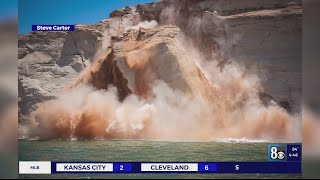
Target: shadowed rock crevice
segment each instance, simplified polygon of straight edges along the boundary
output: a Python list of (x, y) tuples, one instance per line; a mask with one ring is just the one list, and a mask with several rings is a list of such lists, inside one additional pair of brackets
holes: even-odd
[(122, 73), (117, 66), (115, 61), (114, 60), (114, 52), (112, 49), (111, 51), (103, 61), (99, 60), (100, 61), (96, 62), (100, 64), (100, 68), (97, 69), (97, 71), (90, 71), (90, 73), (92, 77), (91, 81), (92, 85), (98, 89), (108, 89), (108, 86), (111, 84), (117, 87), (119, 98), (121, 100), (122, 100), (128, 95), (132, 92), (130, 90), (127, 86), (128, 81), (123, 77)]

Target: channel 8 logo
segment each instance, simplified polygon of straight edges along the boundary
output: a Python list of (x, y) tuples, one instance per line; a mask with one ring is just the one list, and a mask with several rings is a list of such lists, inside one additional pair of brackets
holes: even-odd
[(269, 144), (268, 147), (268, 160), (271, 161), (285, 161), (286, 159), (286, 145), (278, 144)]

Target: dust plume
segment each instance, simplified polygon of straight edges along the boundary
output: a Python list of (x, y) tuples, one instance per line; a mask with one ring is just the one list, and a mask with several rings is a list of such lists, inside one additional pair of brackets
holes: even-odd
[(55, 138), (109, 138), (175, 140), (210, 140), (226, 138), (266, 139), (272, 141), (294, 141), (299, 140), (299, 136), (293, 136), (300, 133), (298, 117), (289, 114), (274, 102), (270, 102), (268, 106), (263, 105), (258, 98), (259, 82), (256, 76), (244, 74), (236, 65), (228, 65), (221, 71), (213, 62), (206, 65), (210, 72), (200, 67), (221, 96), (219, 101), (209, 101), (200, 96), (190, 96), (179, 90), (173, 89), (161, 80), (157, 80), (151, 85), (152, 93), (147, 99), (134, 94), (127, 96), (123, 101), (119, 101), (117, 89), (113, 86), (99, 90), (89, 85), (81, 84), (68, 90), (56, 99), (40, 104), (38, 109), (30, 114), (30, 126), (25, 133), (29, 137), (34, 137), (46, 139)]
[[(205, 60), (203, 54), (193, 46), (193, 42), (201, 40), (201, 22), (198, 18), (193, 17), (187, 21), (186, 29), (197, 29), (196, 33), (189, 38), (182, 32), (174, 43), (178, 58), (187, 57), (187, 64), (192, 75), (181, 74), (185, 78), (190, 78), (192, 93), (173, 87), (154, 74), (157, 68), (153, 68), (152, 62), (171, 62), (166, 59), (162, 59), (152, 55), (156, 48), (150, 48), (149, 51), (133, 50), (124, 55), (126, 65), (136, 79), (135, 90), (127, 86), (127, 81), (114, 61), (114, 53), (111, 49), (106, 58), (92, 63), (81, 75), (75, 84), (56, 99), (39, 104), (37, 109), (30, 116), (30, 125), (25, 129), (24, 136), (28, 137), (45, 139), (58, 138), (66, 139), (79, 138), (136, 139), (167, 140), (172, 141), (189, 140), (206, 141), (229, 138), (264, 139), (268, 141), (291, 142), (301, 141), (301, 114), (291, 114), (271, 100), (266, 104), (261, 102), (259, 95), (263, 90), (258, 77), (254, 74), (248, 73), (245, 68), (235, 62), (219, 65), (220, 59)], [(154, 28), (158, 25), (156, 21), (142, 22), (135, 26), (130, 29), (149, 28)], [(169, 13), (174, 13), (171, 9), (166, 9), (167, 14), (161, 14), (161, 18), (171, 23), (178, 21)], [(150, 90), (146, 95), (140, 90), (147, 86)], [(155, 71), (148, 73), (150, 69)]]
[(136, 25), (131, 27), (131, 29), (136, 29), (137, 31), (140, 27), (143, 28), (147, 29), (151, 28), (155, 28), (158, 24), (157, 21), (154, 20), (150, 21), (144, 20), (146, 21), (140, 22), (140, 23)]

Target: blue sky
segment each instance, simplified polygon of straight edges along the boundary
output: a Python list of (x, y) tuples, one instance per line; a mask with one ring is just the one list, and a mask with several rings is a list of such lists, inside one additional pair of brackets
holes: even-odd
[(111, 11), (117, 9), (121, 8), (125, 6), (129, 6), (151, 2), (153, 2), (156, 0), (19, 0), (18, 9), (18, 30), (19, 34), (23, 34), (27, 33), (31, 31), (32, 25), (59, 25), (88, 24), (92, 24), (96, 23), (105, 18), (108, 18)]

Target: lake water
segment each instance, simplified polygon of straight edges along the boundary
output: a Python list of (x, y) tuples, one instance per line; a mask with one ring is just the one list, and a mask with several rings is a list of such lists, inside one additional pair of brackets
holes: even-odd
[[(93, 140), (75, 141), (53, 140), (48, 141), (28, 140), (19, 140), (19, 161), (84, 161), (107, 162), (130, 162), (128, 161), (145, 162), (191, 162), (214, 161), (267, 161), (267, 143), (259, 142), (242, 143), (218, 142), (169, 142), (155, 141), (133, 140)], [(250, 174), (237, 175), (233, 174), (66, 174), (55, 174), (53, 175), (20, 175), (19, 178), (109, 178), (197, 178), (270, 178), (274, 177), (279, 178), (301, 178), (301, 175), (288, 175), (284, 174), (280, 175)]]

